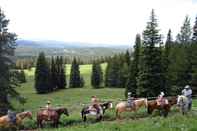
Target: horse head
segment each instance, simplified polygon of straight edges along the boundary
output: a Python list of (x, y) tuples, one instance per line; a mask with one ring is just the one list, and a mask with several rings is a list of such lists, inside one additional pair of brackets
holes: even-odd
[(28, 111), (27, 110), (26, 115), (29, 119), (33, 119), (32, 114), (32, 112)]
[(22, 119), (26, 118), (26, 117), (30, 119), (32, 119), (32, 113), (30, 111), (27, 111), (17, 114), (17, 117), (20, 117)]
[(180, 106), (181, 106), (188, 103), (187, 102), (188, 100), (186, 99), (188, 98), (183, 95), (178, 95), (177, 100), (177, 105)]
[(113, 103), (111, 101), (107, 101), (109, 102), (106, 102), (102, 104), (101, 105), (102, 109), (104, 110), (113, 108)]
[(66, 115), (66, 116), (70, 116), (69, 115), (67, 108), (59, 108), (56, 110), (59, 115), (63, 114), (62, 113)]
[(175, 96), (171, 97), (169, 97), (168, 100), (169, 104), (172, 106), (176, 104), (177, 104), (177, 97)]

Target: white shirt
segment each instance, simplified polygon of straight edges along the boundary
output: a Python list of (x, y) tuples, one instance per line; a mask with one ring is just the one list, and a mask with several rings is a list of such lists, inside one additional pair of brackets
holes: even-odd
[(192, 95), (192, 90), (190, 89), (186, 90), (185, 88), (183, 91), (182, 89), (182, 94), (187, 97)]

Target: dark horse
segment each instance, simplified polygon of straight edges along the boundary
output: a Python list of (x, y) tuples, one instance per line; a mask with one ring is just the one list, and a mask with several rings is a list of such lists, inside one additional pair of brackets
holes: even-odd
[(103, 117), (104, 114), (107, 109), (112, 108), (113, 108), (112, 102), (110, 101), (108, 102), (107, 102), (100, 104), (100, 107), (99, 112), (95, 110), (91, 110), (92, 107), (88, 106), (84, 107), (81, 112), (81, 115), (84, 122), (87, 120), (87, 115), (95, 115), (97, 117), (97, 121), (100, 121)]
[(43, 128), (43, 122), (46, 121), (52, 121), (53, 123), (53, 127), (56, 127), (57, 129), (59, 122), (59, 120), (62, 114), (64, 114), (68, 116), (69, 116), (68, 111), (66, 108), (57, 108), (55, 109), (40, 109), (42, 110), (38, 111), (37, 116), (37, 124), (38, 128), (41, 127), (39, 128)]
[(160, 111), (160, 115), (163, 115), (164, 117), (168, 117), (167, 116), (169, 112), (171, 107), (177, 103), (177, 97), (170, 97), (166, 98), (163, 99), (165, 99), (169, 102), (162, 105), (158, 105), (156, 100), (154, 100), (148, 101), (148, 109), (147, 107), (148, 111), (148, 114), (152, 114), (152, 112), (156, 109), (158, 109)]

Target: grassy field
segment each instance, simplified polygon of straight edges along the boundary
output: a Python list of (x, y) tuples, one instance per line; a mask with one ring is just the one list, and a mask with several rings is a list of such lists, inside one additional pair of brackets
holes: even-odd
[[(33, 112), (34, 120), (25, 120), (25, 128), (36, 128), (36, 119), (35, 115), (37, 111), (38, 111), (40, 107), (44, 106), (47, 100), (51, 100), (53, 106), (63, 106), (68, 108), (70, 115), (69, 117), (65, 116), (60, 117), (62, 123), (58, 129), (50, 128), (48, 125), (43, 131), (132, 131), (159, 131), (157, 130), (164, 131), (197, 131), (197, 111), (193, 110), (185, 116), (183, 116), (175, 109), (172, 110), (167, 118), (159, 117), (157, 111), (152, 114), (154, 115), (148, 115), (145, 109), (141, 109), (136, 113), (123, 113), (123, 119), (119, 120), (116, 120), (115, 113), (114, 109), (108, 110), (105, 115), (103, 122), (95, 122), (95, 119), (91, 116), (86, 123), (82, 122), (81, 115), (80, 117), (80, 112), (84, 105), (88, 105), (90, 102), (90, 98), (93, 94), (97, 96), (103, 101), (112, 100), (114, 105), (122, 99), (124, 99), (124, 89), (108, 88), (92, 89), (90, 85), (90, 81), (91, 65), (81, 65), (80, 68), (81, 73), (84, 77), (86, 82), (84, 88), (59, 90), (59, 91), (44, 95), (37, 95), (33, 87), (34, 83), (34, 69), (25, 72), (27, 77), (27, 82), (17, 89), (23, 96), (27, 98), (27, 102), (24, 106), (18, 103), (19, 102), (14, 102), (15, 108), (19, 111), (23, 109), (25, 110), (29, 110)], [(66, 65), (67, 72), (68, 77), (69, 75), (70, 65)], [(197, 101), (194, 101), (193, 107), (197, 109)], [(102, 64), (103, 70), (106, 66), (106, 64)]]

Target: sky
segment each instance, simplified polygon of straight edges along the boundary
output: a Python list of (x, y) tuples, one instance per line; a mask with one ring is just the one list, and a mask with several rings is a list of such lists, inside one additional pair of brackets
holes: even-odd
[(170, 27), (174, 37), (178, 33), (186, 15), (189, 15), (191, 19), (191, 25), (193, 26), (195, 18), (197, 15), (197, 0), (0, 0), (0, 6), (6, 15), (8, 19), (10, 19), (9, 31), (17, 33), (19, 39), (42, 40), (53, 40), (69, 42), (76, 42), (95, 43), (119, 45), (127, 45), (131, 44), (135, 41), (135, 37), (137, 33), (141, 34), (145, 28), (150, 16), (151, 9), (154, 9), (158, 19), (160, 32), (165, 37)]

